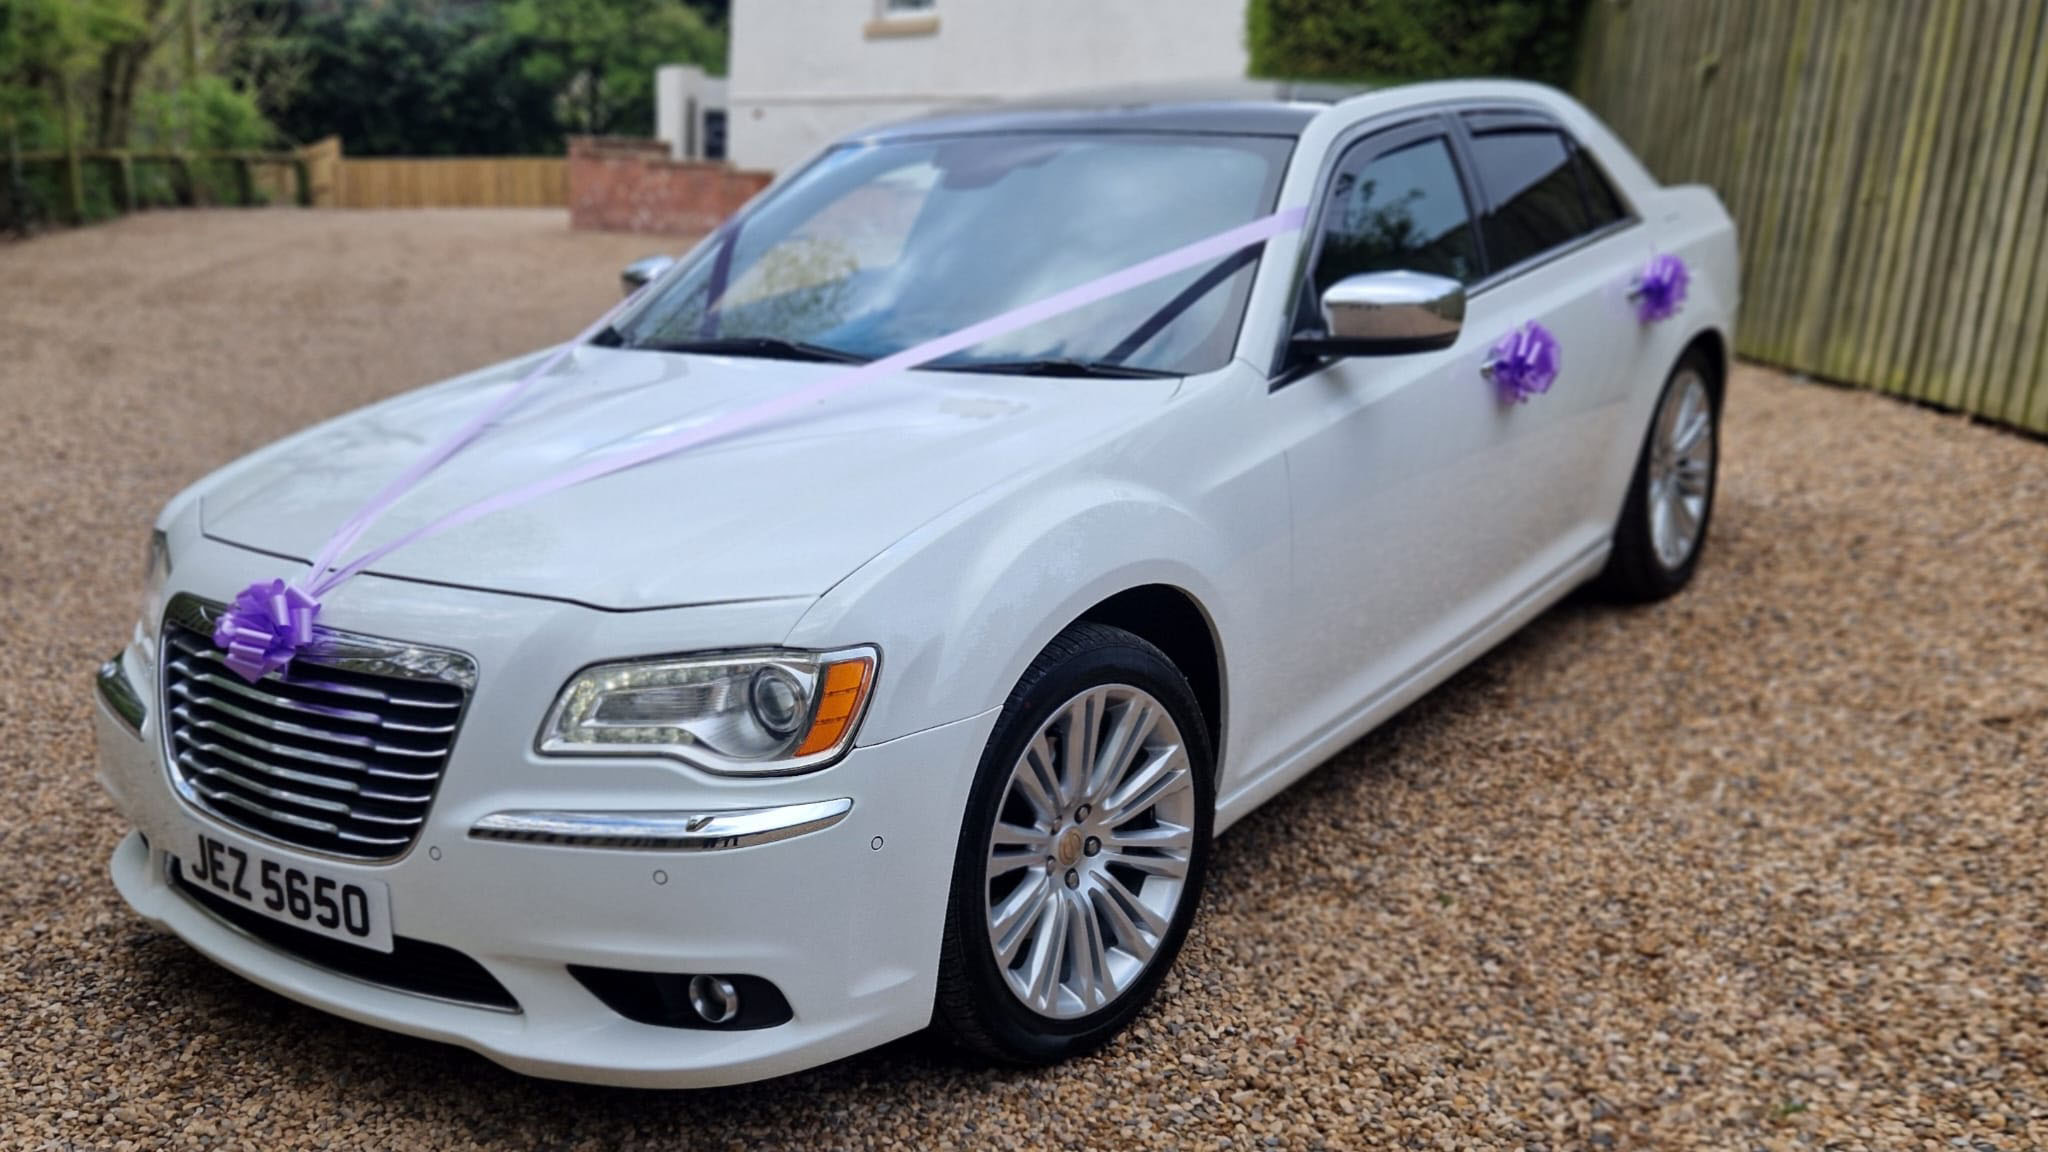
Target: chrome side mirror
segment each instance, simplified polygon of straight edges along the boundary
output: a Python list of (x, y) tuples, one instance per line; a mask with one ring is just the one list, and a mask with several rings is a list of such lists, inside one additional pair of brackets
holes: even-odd
[(621, 273), (621, 286), (624, 295), (629, 296), (666, 271), (676, 262), (674, 258), (666, 255), (653, 255), (638, 260), (626, 266)]
[(1350, 276), (1329, 286), (1320, 301), (1326, 334), (1301, 341), (1317, 356), (1384, 355), (1436, 350), (1452, 346), (1460, 333), (1467, 305), (1463, 284), (1447, 277), (1407, 271), (1385, 271)]

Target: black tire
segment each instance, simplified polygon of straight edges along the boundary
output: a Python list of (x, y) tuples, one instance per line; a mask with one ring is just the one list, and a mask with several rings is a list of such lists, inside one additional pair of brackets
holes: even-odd
[[(1121, 629), (1083, 621), (1067, 628), (1033, 661), (1009, 696), (979, 764), (960, 835), (943, 943), (934, 1025), (962, 1048), (995, 1062), (1019, 1065), (1049, 1064), (1091, 1051), (1110, 1040), (1144, 1008), (1173, 964), (1199, 904), (1209, 854), (1214, 808), (1214, 762), (1199, 705), (1184, 675), (1152, 643)], [(1177, 907), (1147, 966), (1103, 1008), (1072, 1019), (1056, 1019), (1030, 1009), (1009, 987), (999, 967), (988, 924), (990, 881), (985, 871), (998, 809), (1007, 795), (1012, 769), (1038, 732), (1071, 700), (1089, 688), (1127, 684), (1151, 695), (1173, 719), (1192, 770), (1194, 796), (1192, 848)]]
[[(1615, 532), (1609, 561), (1596, 581), (1596, 589), (1608, 599), (1628, 603), (1647, 603), (1670, 597), (1689, 584), (1707, 544), (1718, 481), (1718, 456), (1723, 388), (1716, 368), (1701, 348), (1689, 349), (1667, 377), (1646, 431)], [(1703, 382), (1708, 400), (1710, 442), (1707, 446), (1708, 465), (1703, 512), (1699, 516), (1695, 542), (1678, 563), (1667, 563), (1659, 554), (1653, 539), (1651, 500), (1653, 464), (1662, 413), (1690, 376)]]

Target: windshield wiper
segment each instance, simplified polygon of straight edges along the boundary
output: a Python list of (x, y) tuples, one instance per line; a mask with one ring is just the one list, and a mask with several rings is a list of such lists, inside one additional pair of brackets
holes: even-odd
[(845, 350), (811, 343), (768, 337), (724, 337), (692, 340), (651, 340), (625, 345), (633, 349), (668, 352), (713, 354), (770, 359), (857, 364), (868, 362), (870, 358)]
[(1063, 358), (1038, 358), (1003, 361), (936, 362), (920, 366), (925, 370), (1056, 377), (1112, 379), (1155, 379), (1180, 377), (1183, 373), (1106, 362)]

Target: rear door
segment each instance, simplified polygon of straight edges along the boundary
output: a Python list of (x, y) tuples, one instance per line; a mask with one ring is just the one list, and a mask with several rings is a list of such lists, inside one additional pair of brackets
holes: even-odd
[(1562, 353), (1559, 375), (1549, 392), (1503, 409), (1503, 418), (1517, 425), (1519, 493), (1514, 503), (1531, 551), (1522, 560), (1542, 569), (1606, 540), (1618, 508), (1603, 506), (1602, 482), (1645, 343), (1627, 297), (1632, 279), (1650, 257), (1648, 234), (1569, 134), (1547, 116), (1516, 110), (1460, 113), (1460, 140), (1484, 204), (1481, 225), (1488, 270), (1469, 302), (1468, 331), (1486, 346), (1532, 320), (1552, 333)]

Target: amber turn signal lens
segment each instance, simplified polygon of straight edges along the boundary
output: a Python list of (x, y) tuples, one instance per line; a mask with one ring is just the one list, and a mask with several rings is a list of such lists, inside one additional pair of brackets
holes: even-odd
[(825, 671), (822, 694), (809, 731), (794, 755), (801, 757), (815, 754), (837, 746), (859, 715), (871, 682), (873, 661), (863, 657), (830, 664)]

